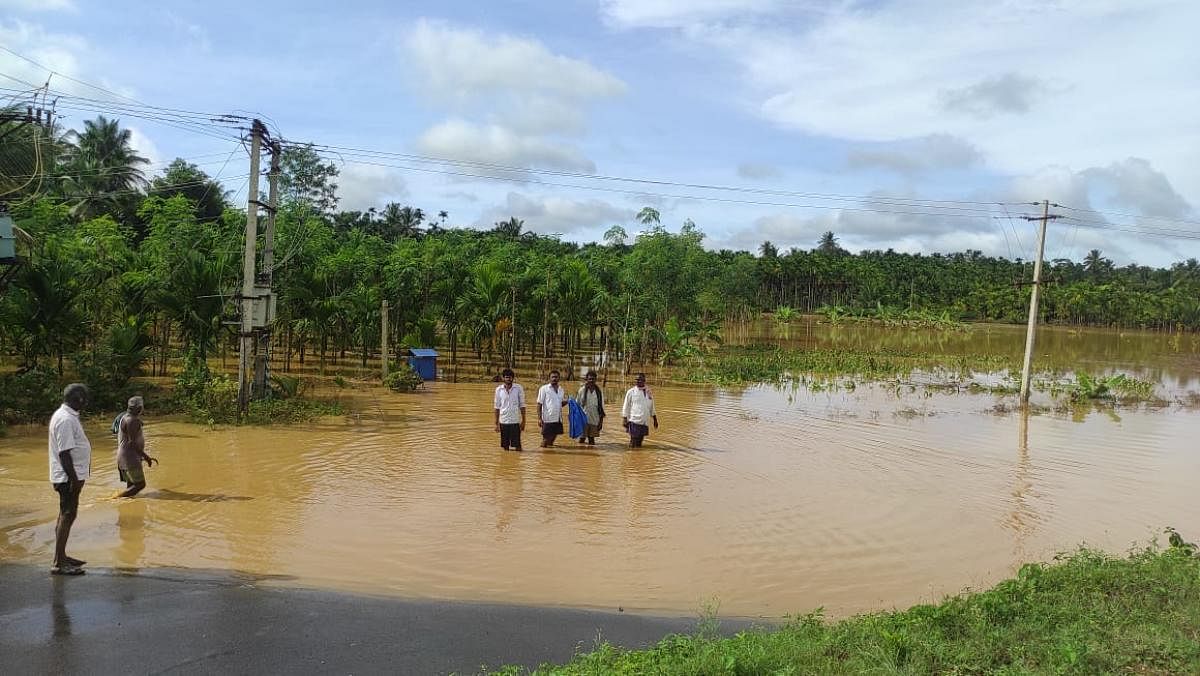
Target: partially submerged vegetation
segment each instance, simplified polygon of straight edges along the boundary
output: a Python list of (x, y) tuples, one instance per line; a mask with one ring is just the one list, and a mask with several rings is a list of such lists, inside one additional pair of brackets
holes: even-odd
[(1073, 403), (1079, 403), (1101, 401), (1127, 403), (1146, 401), (1154, 398), (1156, 386), (1153, 382), (1139, 379), (1120, 373), (1107, 376), (1098, 376), (1081, 371), (1076, 373), (1073, 380), (1055, 382), (1050, 384), (1048, 388), (1054, 397), (1062, 397)]
[(908, 309), (878, 304), (873, 308), (851, 308), (840, 306), (823, 306), (815, 311), (826, 323), (835, 324), (851, 322), (871, 322), (890, 327), (919, 328), (929, 328), (962, 331), (969, 330), (970, 325), (960, 320), (948, 309), (937, 310), (923, 309)]
[[(564, 665), (543, 665), (534, 672), (541, 675), (638, 674), (848, 674), (1117, 673), (1168, 674), (1200, 672), (1200, 561), (1193, 546), (1169, 529), (1170, 547), (1150, 546), (1120, 559), (1086, 548), (1047, 564), (1025, 564), (1015, 576), (986, 591), (955, 596), (934, 605), (917, 605), (907, 610), (863, 615), (834, 623), (824, 621), (820, 610), (794, 619), (781, 628), (746, 631), (721, 639), (710, 622), (694, 635), (671, 635), (649, 649), (627, 651), (605, 642)], [(509, 667), (495, 673), (511, 676), (526, 673), (521, 667)]]
[(244, 416), (239, 415), (237, 381), (226, 374), (212, 374), (205, 363), (195, 358), (188, 358), (186, 367), (176, 378), (176, 385), (168, 404), (186, 413), (193, 421), (205, 424), (264, 424), (304, 422), (328, 415), (339, 415), (344, 411), (338, 402), (320, 400), (307, 397), (308, 381), (295, 376), (277, 375), (272, 377), (269, 396), (251, 401)]
[(827, 382), (831, 378), (844, 377), (848, 381), (878, 381), (909, 377), (916, 371), (939, 374), (956, 381), (968, 378), (974, 373), (990, 373), (1013, 367), (1006, 358), (995, 355), (952, 355), (885, 351), (865, 351), (834, 349), (788, 350), (770, 346), (727, 347), (713, 353), (682, 371), (680, 377), (687, 381), (727, 385), (756, 383)]
[[(1016, 395), (1019, 390), (1019, 365), (999, 355), (970, 355), (882, 350), (819, 349), (790, 350), (772, 346), (725, 347), (698, 355), (675, 375), (681, 381), (731, 386), (763, 383), (804, 388), (811, 391), (850, 390), (867, 383), (877, 383), (893, 389), (897, 396), (918, 391), (950, 393), (988, 394), (1002, 397)], [(1033, 390), (1049, 393), (1064, 408), (1084, 406), (1124, 406), (1140, 404), (1171, 403), (1157, 397), (1156, 383), (1121, 373), (1101, 376), (1079, 371), (1068, 377), (1041, 376), (1032, 381)]]
[(422, 386), (424, 382), (421, 376), (412, 368), (405, 364), (399, 364), (394, 372), (389, 373), (387, 377), (383, 379), (383, 385), (396, 392), (411, 392)]

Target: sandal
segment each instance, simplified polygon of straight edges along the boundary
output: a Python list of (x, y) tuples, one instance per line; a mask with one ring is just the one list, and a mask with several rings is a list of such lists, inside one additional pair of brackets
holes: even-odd
[(84, 566), (87, 562), (83, 560), (78, 559), (69, 556), (65, 556), (64, 558), (67, 564), (74, 567), (80, 567)]
[(51, 568), (50, 571), (51, 575), (55, 575), (76, 576), (85, 574), (85, 571), (81, 568), (70, 566), (57, 566)]

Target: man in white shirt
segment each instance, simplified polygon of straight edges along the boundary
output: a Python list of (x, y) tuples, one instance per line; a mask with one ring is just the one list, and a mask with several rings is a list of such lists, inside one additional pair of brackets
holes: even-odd
[(502, 384), (496, 388), (494, 400), (495, 420), (495, 430), (500, 433), (500, 444), (502, 449), (507, 450), (512, 446), (513, 450), (521, 451), (521, 433), (525, 428), (525, 395), (522, 386), (513, 382), (515, 375), (511, 369), (507, 368), (502, 371)]
[(539, 389), (537, 398), (539, 422), (543, 438), (542, 448), (553, 447), (556, 437), (564, 433), (562, 421), (562, 408), (567, 405), (567, 396), (564, 388), (559, 386), (560, 371), (552, 370), (550, 374), (550, 382)]
[(644, 439), (649, 433), (648, 423), (652, 421), (654, 428), (658, 428), (659, 424), (657, 419), (653, 397), (646, 385), (646, 379), (644, 373), (638, 373), (636, 378), (635, 385), (627, 391), (622, 408), (623, 424), (631, 436), (631, 447), (641, 447)]
[(86, 385), (75, 383), (67, 386), (64, 391), (62, 405), (53, 415), (49, 423), (48, 434), (50, 480), (59, 497), (60, 509), (55, 532), (55, 551), (51, 573), (57, 575), (80, 575), (84, 573), (82, 566), (87, 562), (67, 556), (65, 551), (72, 525), (75, 521), (80, 495), (85, 481), (90, 477), (91, 445), (84, 432), (79, 415), (87, 403), (89, 394)]

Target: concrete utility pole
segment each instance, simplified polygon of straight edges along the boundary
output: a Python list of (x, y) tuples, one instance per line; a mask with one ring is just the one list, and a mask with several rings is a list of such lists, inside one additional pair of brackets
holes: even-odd
[(250, 396), (249, 377), (251, 352), (254, 346), (253, 315), (256, 275), (256, 255), (258, 192), (258, 181), (261, 145), (265, 130), (261, 121), (255, 119), (252, 124), (251, 135), (249, 185), (243, 268), (243, 283), (241, 297), (241, 311), (239, 357), (239, 411), (244, 413), (248, 406)]
[[(278, 184), (280, 175), (281, 149), (278, 141), (271, 141), (268, 146), (271, 154), (271, 163), (268, 175), (268, 204), (264, 207), (268, 215), (264, 233), (263, 270), (258, 279), (260, 288), (255, 291), (260, 292), (263, 286), (273, 295), (274, 240), (278, 197)], [(258, 332), (258, 346), (255, 362), (254, 383), (251, 394), (256, 397), (264, 397), (268, 389), (269, 363), (270, 346), (272, 335), (270, 324), (275, 318), (268, 315), (273, 305), (269, 297), (262, 300), (265, 310), (264, 315), (267, 325)]]
[(385, 381), (388, 375), (389, 365), (388, 326), (388, 302), (386, 299), (382, 301), (381, 312), (381, 363), (382, 361), (381, 376)]
[(1041, 283), (1041, 275), (1047, 227), (1048, 222), (1060, 216), (1049, 214), (1049, 203), (1047, 199), (1042, 202), (1043, 210), (1043, 215), (1039, 217), (1026, 216), (1021, 218), (1031, 221), (1040, 221), (1037, 256), (1035, 260), (1030, 305), (1028, 319), (1025, 351), (1023, 363), (1020, 393), (1020, 399), (1022, 406), (1027, 406), (1030, 395), (1030, 382), (1032, 361), (1038, 317), (1038, 307)]

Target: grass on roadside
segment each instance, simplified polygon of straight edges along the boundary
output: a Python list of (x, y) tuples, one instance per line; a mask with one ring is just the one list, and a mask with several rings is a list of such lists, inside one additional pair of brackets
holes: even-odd
[[(1164, 550), (1152, 546), (1120, 559), (1085, 548), (1049, 564), (1027, 564), (1015, 576), (986, 591), (952, 597), (936, 605), (919, 605), (903, 611), (868, 614), (829, 624), (818, 612), (795, 619), (781, 629), (747, 631), (725, 639), (712, 632), (670, 636), (647, 650), (626, 651), (606, 643), (564, 665), (543, 665), (533, 673), (540, 675), (641, 674), (685, 675), (748, 674), (960, 674), (1123, 673), (1156, 674), (1200, 673), (1200, 561), (1194, 550), (1171, 531), (1172, 546)], [(527, 673), (517, 666), (494, 672), (508, 676)]]

